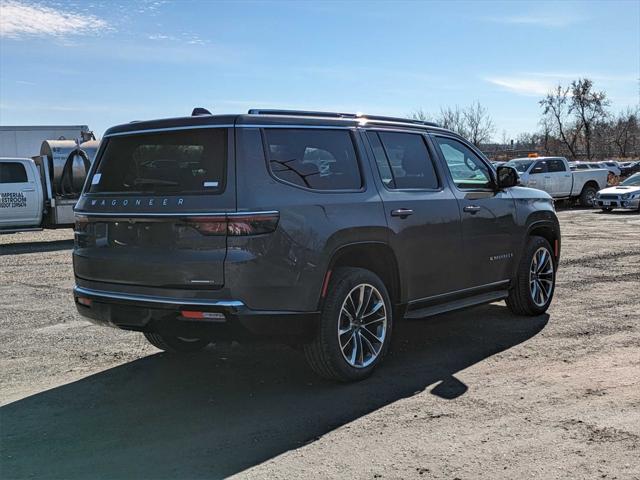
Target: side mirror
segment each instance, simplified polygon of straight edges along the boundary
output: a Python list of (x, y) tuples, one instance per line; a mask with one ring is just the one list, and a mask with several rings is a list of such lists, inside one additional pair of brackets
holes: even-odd
[(519, 185), (519, 177), (518, 173), (516, 169), (510, 166), (503, 165), (497, 168), (497, 185), (498, 189), (503, 189)]

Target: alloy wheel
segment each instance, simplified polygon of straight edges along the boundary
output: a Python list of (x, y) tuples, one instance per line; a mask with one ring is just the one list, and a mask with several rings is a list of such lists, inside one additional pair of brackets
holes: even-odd
[(550, 251), (544, 247), (539, 247), (533, 255), (530, 269), (529, 280), (531, 297), (533, 301), (538, 307), (542, 307), (547, 304), (552, 294), (554, 286), (554, 265)]
[(338, 320), (338, 340), (342, 355), (349, 365), (356, 368), (364, 368), (372, 364), (379, 356), (385, 341), (387, 330), (387, 312), (383, 296), (373, 285), (362, 283), (352, 289), (343, 301)]

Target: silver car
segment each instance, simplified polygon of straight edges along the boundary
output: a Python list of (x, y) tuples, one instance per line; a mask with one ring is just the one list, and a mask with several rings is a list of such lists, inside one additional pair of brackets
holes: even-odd
[(603, 189), (598, 192), (596, 196), (596, 205), (604, 211), (610, 211), (615, 208), (619, 208), (640, 211), (640, 173), (636, 173), (624, 181), (619, 185)]

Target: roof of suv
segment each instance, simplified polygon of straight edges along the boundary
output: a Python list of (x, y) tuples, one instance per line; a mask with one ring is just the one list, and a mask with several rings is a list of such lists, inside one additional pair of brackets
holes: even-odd
[(318, 126), (350, 127), (370, 125), (434, 130), (450, 132), (434, 123), (402, 118), (348, 113), (281, 110), (262, 110), (252, 109), (246, 114), (233, 114), (217, 115), (196, 113), (199, 109), (195, 109), (194, 115), (190, 116), (143, 121), (136, 121), (111, 127), (105, 133), (105, 137), (116, 134), (152, 130), (211, 126), (216, 125), (231, 126), (235, 125), (250, 126), (290, 126), (297, 126), (301, 125)]

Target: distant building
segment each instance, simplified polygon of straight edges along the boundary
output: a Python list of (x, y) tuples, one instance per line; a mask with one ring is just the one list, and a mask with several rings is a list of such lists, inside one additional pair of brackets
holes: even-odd
[(82, 135), (88, 133), (89, 129), (87, 125), (57, 125), (53, 126), (0, 126), (0, 157), (24, 157), (29, 158), (33, 156), (39, 155), (41, 145), (44, 140), (66, 139), (69, 140), (81, 139)]

